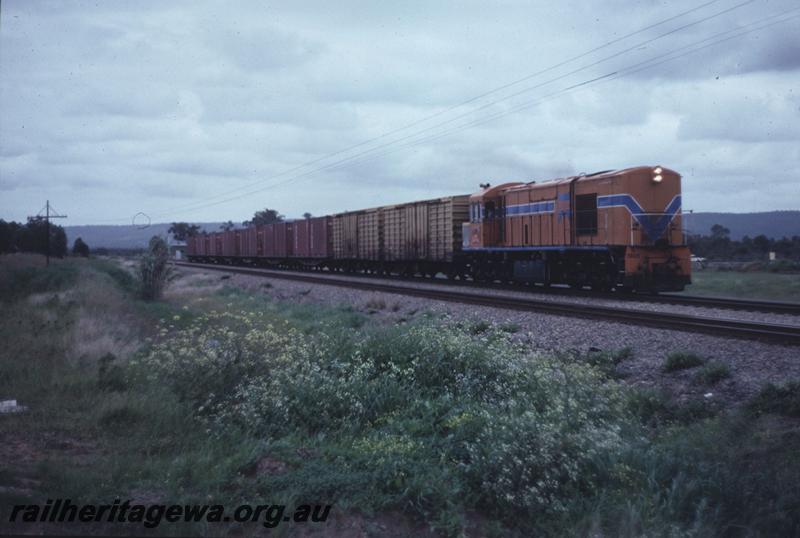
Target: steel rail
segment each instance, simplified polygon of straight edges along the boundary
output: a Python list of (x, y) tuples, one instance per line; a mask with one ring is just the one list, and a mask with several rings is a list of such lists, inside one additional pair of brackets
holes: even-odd
[[(682, 295), (675, 293), (650, 294), (639, 292), (610, 291), (604, 292), (556, 286), (550, 287), (533, 284), (513, 284), (497, 282), (480, 282), (472, 280), (452, 280), (441, 278), (429, 278), (412, 276), (384, 275), (357, 272), (348, 273), (319, 272), (318, 274), (359, 278), (372, 278), (396, 280), (403, 282), (420, 282), (459, 287), (513, 291), (528, 291), (535, 293), (630, 302), (641, 302), (733, 310), (793, 315), (800, 315), (800, 303), (741, 299), (726, 297)], [(296, 271), (293, 269), (273, 269), (284, 271)]]
[(323, 276), (247, 267), (179, 262), (173, 262), (178, 266), (289, 280), (314, 284), (331, 285), (369, 291), (397, 294), (443, 301), (564, 316), (615, 322), (684, 331), (699, 332), (720, 336), (760, 340), (791, 345), (800, 345), (800, 327), (792, 325), (752, 322), (738, 320), (643, 310), (547, 301), (529, 298), (489, 295), (444, 289), (419, 288), (375, 282), (365, 279), (344, 278), (336, 276)]

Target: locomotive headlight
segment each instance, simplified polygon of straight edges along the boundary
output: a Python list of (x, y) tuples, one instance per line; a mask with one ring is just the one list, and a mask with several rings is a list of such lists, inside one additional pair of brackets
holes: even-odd
[(662, 168), (659, 166), (658, 166), (654, 168), (653, 173), (657, 175), (660, 175), (662, 172)]
[(658, 174), (657, 174), (653, 176), (653, 181), (657, 183), (661, 182), (663, 178), (662, 175)]

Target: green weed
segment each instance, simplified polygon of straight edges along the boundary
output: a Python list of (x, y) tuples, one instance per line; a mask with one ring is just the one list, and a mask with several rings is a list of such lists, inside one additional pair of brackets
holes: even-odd
[(757, 413), (774, 413), (792, 417), (800, 417), (800, 381), (790, 381), (782, 385), (768, 384), (761, 391), (749, 404), (749, 408)]
[(713, 361), (703, 365), (703, 366), (698, 372), (696, 378), (698, 382), (707, 385), (713, 385), (731, 376), (730, 367), (726, 364), (721, 362)]
[(689, 352), (672, 352), (667, 357), (662, 368), (664, 372), (672, 372), (680, 370), (693, 368), (704, 364), (705, 360), (697, 354)]
[(56, 292), (66, 290), (77, 282), (78, 268), (75, 264), (54, 259), (49, 267), (25, 267), (6, 269), (0, 268), (0, 301), (13, 302), (36, 293)]

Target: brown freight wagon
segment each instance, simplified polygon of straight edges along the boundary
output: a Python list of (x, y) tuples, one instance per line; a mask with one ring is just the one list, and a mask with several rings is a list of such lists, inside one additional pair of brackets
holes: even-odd
[(223, 232), (217, 232), (212, 235), (212, 250), (211, 254), (214, 256), (223, 256)]
[(205, 254), (204, 248), (205, 244), (205, 239), (204, 235), (200, 234), (192, 237), (189, 237), (187, 241), (187, 251), (189, 255), (198, 256), (204, 256)]
[(332, 256), (332, 218), (328, 216), (309, 219), (310, 225), (310, 257), (315, 258), (328, 258)]
[(257, 231), (256, 227), (250, 227), (240, 230), (239, 239), (239, 254), (241, 257), (252, 258), (257, 256)]
[(298, 258), (327, 258), (332, 256), (332, 236), (331, 231), (332, 221), (331, 217), (323, 217), (311, 218), (293, 222), (293, 230), (292, 234), (294, 247), (292, 256)]
[(265, 226), (256, 226), (254, 235), (255, 235), (256, 246), (255, 247), (255, 257), (265, 257)]
[(381, 208), (383, 212), (384, 231), (384, 253), (386, 261), (452, 261), (455, 254), (461, 251), (462, 243), (462, 224), (468, 221), (469, 211), (469, 195), (462, 195)]
[(194, 256), (198, 255), (196, 244), (196, 237), (187, 237), (186, 242), (186, 256)]
[(293, 235), (293, 257), (306, 258), (310, 257), (310, 234), (311, 228), (309, 219), (304, 220), (296, 221), (294, 223), (292, 235)]
[(236, 238), (237, 234), (237, 230), (222, 231), (222, 250), (221, 255), (228, 257), (234, 257), (238, 256), (238, 247)]
[(268, 258), (285, 258), (291, 256), (293, 249), (293, 240), (292, 233), (293, 227), (292, 223), (283, 222), (265, 225), (263, 234), (264, 240), (264, 256)]

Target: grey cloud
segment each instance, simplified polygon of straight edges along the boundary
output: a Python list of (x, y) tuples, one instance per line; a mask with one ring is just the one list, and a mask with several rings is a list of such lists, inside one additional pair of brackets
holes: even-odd
[(288, 68), (297, 69), (320, 55), (325, 50), (323, 45), (295, 34), (285, 32), (269, 24), (255, 24), (242, 21), (229, 25), (221, 25), (215, 21), (209, 21), (209, 25), (205, 29), (207, 43), (210, 48), (222, 52), (228, 60), (245, 71), (271, 71)]
[[(472, 191), (480, 181), (533, 180), (646, 163), (669, 165), (684, 174), (685, 199), (697, 209), (797, 208), (796, 171), (800, 166), (797, 89), (800, 79), (797, 22), (778, 25), (633, 75), (580, 87), (520, 111), (514, 109), (550, 93), (795, 6), (796, 0), (761, 0), (545, 86), (528, 91), (406, 140), (408, 135), (566, 73), (681, 24), (734, 4), (723, 0), (683, 20), (660, 27), (450, 111), (453, 105), (541, 70), (631, 31), (696, 6), (695, 2), (605, 0), (601, 6), (573, 0), (558, 3), (490, 2), (373, 4), (316, 2), (269, 5), (256, 1), (227, 4), (180, 1), (165, 3), (32, 2), (9, 0), (2, 3), (3, 28), (0, 37), (0, 208), (4, 218), (22, 218), (40, 197), (51, 196), (75, 223), (146, 211), (169, 219), (240, 220), (267, 204), (291, 215), (331, 212), (347, 208)], [(279, 180), (296, 179), (230, 203), (191, 212), (170, 213), (171, 208), (239, 191), (247, 184), (269, 185)], [(372, 158), (303, 175), (303, 173), (377, 147)], [(401, 145), (451, 129), (451, 135), (405, 148)], [(284, 172), (334, 152), (342, 153), (288, 175)], [(769, 169), (771, 189), (752, 188)], [(496, 119), (464, 129), (459, 125), (514, 111)], [(421, 123), (389, 136), (381, 135), (417, 121)], [(342, 150), (378, 136), (376, 142)]]
[(684, 108), (678, 133), (678, 138), (694, 140), (699, 139), (722, 140), (756, 143), (767, 141), (774, 142), (796, 140), (800, 139), (800, 125), (797, 121), (797, 100), (778, 84), (771, 88), (764, 90), (755, 85), (750, 89), (746, 84), (737, 86), (732, 92), (730, 88), (722, 88), (706, 101), (698, 94), (698, 101), (690, 104)]
[(121, 89), (110, 84), (104, 87), (96, 87), (87, 91), (81, 95), (68, 98), (64, 106), (64, 116), (92, 116), (99, 117), (118, 116), (141, 117), (145, 118), (165, 116), (176, 111), (180, 102), (178, 96), (171, 92), (153, 88), (140, 88), (130, 87)]

